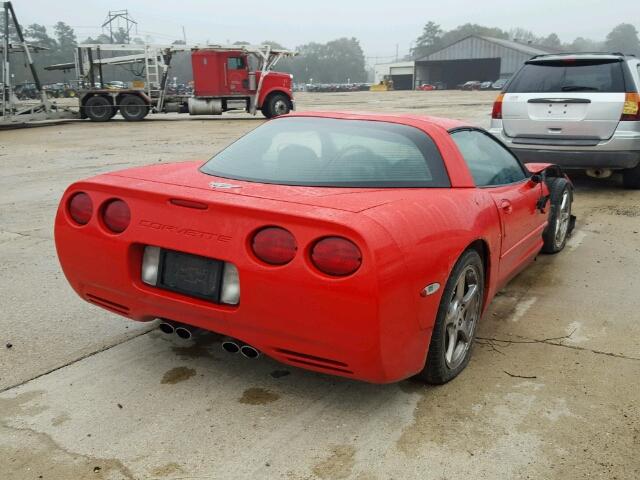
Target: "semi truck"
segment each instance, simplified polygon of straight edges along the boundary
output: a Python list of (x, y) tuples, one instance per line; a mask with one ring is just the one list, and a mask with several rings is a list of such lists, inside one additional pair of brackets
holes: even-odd
[[(257, 46), (241, 45), (228, 46), (214, 45), (194, 46), (176, 45), (166, 46), (127, 44), (84, 44), (77, 46), (74, 63), (53, 65), (45, 68), (52, 70), (76, 70), (79, 84), (78, 97), (80, 116), (98, 122), (108, 121), (119, 112), (127, 121), (141, 121), (150, 113), (187, 113), (191, 115), (218, 115), (228, 111), (245, 111), (255, 115), (259, 111), (268, 118), (286, 114), (294, 109), (293, 86), (292, 75), (272, 70), (281, 58), (296, 55), (290, 50), (272, 49), (269, 45)], [(168, 94), (168, 82), (172, 57), (179, 52), (188, 52), (191, 57), (193, 80), (193, 94)], [(103, 88), (103, 67), (107, 65), (133, 65), (143, 66), (142, 81), (134, 82), (131, 88), (113, 89)]]

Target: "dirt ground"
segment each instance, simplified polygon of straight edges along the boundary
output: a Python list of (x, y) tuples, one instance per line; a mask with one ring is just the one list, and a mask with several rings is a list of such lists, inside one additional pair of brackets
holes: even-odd
[[(152, 163), (206, 158), (239, 135), (257, 126), (263, 120), (239, 114), (209, 119), (176, 115), (158, 116), (135, 125), (117, 119), (104, 125), (83, 122), (0, 132), (0, 296), (3, 314), (0, 318), (0, 479), (357, 479), (638, 479), (640, 470), (640, 191), (624, 191), (617, 176), (600, 182), (577, 176), (575, 206), (578, 227), (563, 253), (541, 257), (497, 296), (481, 323), (470, 366), (453, 382), (434, 389), (411, 380), (383, 387), (307, 372), (263, 358), (252, 361), (223, 353), (217, 337), (204, 334), (189, 342), (174, 339), (85, 303), (70, 290), (59, 267), (52, 238), (52, 224), (58, 201), (68, 183), (100, 172)], [(456, 117), (487, 127), (494, 92), (360, 92), (333, 94), (298, 94), (298, 109), (390, 111)]]

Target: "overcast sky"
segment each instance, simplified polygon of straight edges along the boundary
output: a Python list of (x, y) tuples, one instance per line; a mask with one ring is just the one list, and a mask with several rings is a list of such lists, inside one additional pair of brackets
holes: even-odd
[(535, 1), (513, 0), (368, 0), (276, 0), (271, 2), (254, 0), (211, 1), (185, 0), (164, 1), (152, 0), (137, 0), (129, 2), (122, 0), (13, 0), (20, 23), (26, 25), (33, 23), (45, 24), (49, 30), (55, 22), (61, 20), (73, 26), (79, 39), (98, 35), (108, 10), (128, 9), (130, 14), (138, 23), (138, 36), (150, 35), (157, 44), (182, 38), (182, 25), (185, 29), (188, 43), (206, 42), (221, 43), (245, 40), (255, 44), (264, 40), (275, 40), (291, 48), (310, 41), (323, 42), (343, 36), (359, 38), (370, 63), (375, 63), (374, 59), (392, 61), (398, 44), (400, 56), (406, 54), (425, 23), (432, 20), (446, 30), (468, 22), (507, 29), (520, 26), (542, 36), (554, 32), (564, 41), (571, 41), (578, 36), (602, 40), (615, 25), (625, 22), (633, 23), (640, 29), (640, 2), (636, 0), (619, 0), (614, 3), (601, 0), (539, 0)]

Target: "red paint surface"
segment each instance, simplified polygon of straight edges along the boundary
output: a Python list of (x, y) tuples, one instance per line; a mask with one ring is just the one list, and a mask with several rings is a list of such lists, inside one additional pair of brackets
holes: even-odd
[[(542, 246), (541, 234), (548, 217), (535, 209), (535, 200), (548, 192), (545, 185), (526, 181), (515, 185), (488, 189), (475, 188), (469, 170), (446, 130), (464, 125), (458, 121), (403, 115), (324, 113), (295, 114), (399, 123), (417, 127), (433, 138), (444, 158), (452, 187), (444, 189), (372, 189), (281, 186), (230, 180), (203, 174), (198, 169), (201, 161), (149, 166), (100, 175), (71, 185), (63, 195), (55, 222), (56, 247), (64, 273), (75, 291), (88, 301), (135, 320), (148, 321), (159, 317), (181, 322), (238, 338), (280, 361), (312, 370), (380, 383), (404, 379), (422, 370), (441, 295), (455, 261), (473, 242), (482, 242), (488, 252), (485, 306), (508, 280), (533, 260)], [(239, 306), (220, 305), (151, 287), (139, 281), (143, 245), (152, 245), (232, 262), (239, 268), (241, 299)], [(344, 237), (357, 245), (362, 255), (362, 265), (353, 275), (335, 278), (320, 272), (310, 260), (310, 251), (319, 238)], [(294, 258), (284, 266), (271, 266), (257, 259), (250, 249), (254, 233), (266, 226), (282, 226), (294, 235), (298, 247)], [(115, 197), (126, 201), (131, 211), (131, 225), (119, 236), (108, 231), (99, 217), (101, 206)], [(95, 214), (83, 227), (72, 221), (67, 210), (68, 198), (78, 192), (86, 192), (92, 199)], [(433, 295), (422, 297), (419, 292), (434, 281), (444, 286)], [(241, 188), (212, 189), (210, 182), (233, 183)], [(511, 202), (512, 212), (502, 207), (503, 199)]]

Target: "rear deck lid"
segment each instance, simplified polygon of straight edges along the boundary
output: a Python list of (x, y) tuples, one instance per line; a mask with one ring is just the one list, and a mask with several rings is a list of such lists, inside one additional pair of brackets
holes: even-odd
[(526, 143), (592, 145), (612, 137), (620, 120), (625, 100), (625, 93), (629, 87), (625, 83), (625, 65), (619, 56), (577, 56), (545, 59), (534, 59), (527, 62), (509, 85), (505, 94), (502, 107), (503, 125), (506, 135), (514, 138), (514, 143)]
[(309, 187), (278, 185), (227, 179), (202, 173), (199, 169), (202, 165), (202, 161), (157, 165), (135, 168), (114, 172), (107, 175), (124, 177), (158, 184), (158, 189), (161, 190), (163, 184), (185, 187), (185, 196), (192, 199), (207, 198), (211, 195), (198, 195), (198, 190), (204, 190), (208, 192), (226, 196), (233, 195), (286, 202), (352, 212), (358, 212), (381, 205), (391, 201), (381, 194), (381, 189)]

